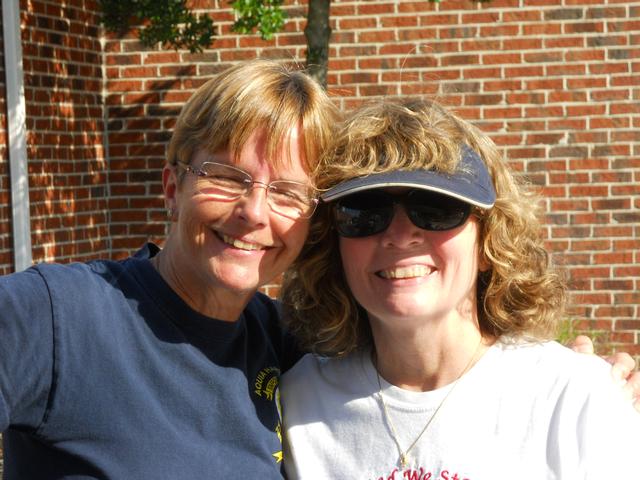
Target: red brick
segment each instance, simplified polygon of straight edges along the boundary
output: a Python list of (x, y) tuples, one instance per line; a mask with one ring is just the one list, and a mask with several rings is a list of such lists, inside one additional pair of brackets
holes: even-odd
[(614, 300), (616, 304), (640, 304), (640, 293), (636, 291), (637, 292), (632, 292), (618, 293), (614, 295)]
[(365, 15), (378, 14), (393, 13), (395, 9), (395, 2), (388, 2), (380, 1), (382, 2), (368, 3), (361, 3), (356, 6), (356, 10), (358, 15)]
[(522, 63), (522, 54), (515, 52), (513, 53), (506, 53), (484, 54), (482, 56), (482, 65), (501, 64), (507, 64)]
[(545, 51), (541, 52), (524, 52), (523, 59), (525, 63), (546, 63), (559, 62), (564, 61), (563, 53), (556, 51)]
[(419, 18), (415, 16), (404, 16), (400, 17), (382, 17), (380, 20), (381, 26), (384, 28), (399, 27), (399, 28), (410, 27), (414, 27), (419, 25)]
[(378, 22), (376, 17), (358, 17), (354, 18), (348, 18), (339, 20), (339, 28), (343, 30), (356, 29), (372, 29), (378, 27)]
[(608, 117), (603, 117), (599, 118), (598, 117), (594, 118), (589, 118), (589, 128), (596, 129), (624, 128), (628, 128), (630, 124), (630, 121), (628, 117), (620, 117), (616, 118)]
[(559, 117), (563, 116), (564, 112), (562, 107), (551, 106), (547, 107), (531, 107), (525, 108), (525, 114), (527, 118), (536, 117)]
[(463, 71), (464, 78), (471, 79), (494, 78), (501, 78), (501, 72), (499, 68), (468, 68)]
[[(455, 14), (440, 14), (433, 13), (429, 14), (423, 15), (418, 15), (421, 27), (422, 26), (453, 25), (459, 24), (459, 15)], [(402, 2), (399, 6), (399, 10), (402, 11)]]
[(441, 63), (443, 66), (464, 65), (469, 65), (476, 66), (480, 61), (480, 57), (477, 55), (446, 55), (441, 57)]
[(484, 82), (484, 90), (488, 92), (498, 91), (505, 91), (522, 90), (522, 80), (512, 80), (506, 79), (504, 80), (488, 81)]
[(621, 101), (628, 99), (630, 95), (629, 89), (621, 89), (619, 90), (611, 90), (591, 91), (589, 94), (590, 100), (599, 102), (608, 101)]
[(485, 26), (480, 27), (480, 36), (482, 37), (501, 36), (511, 36), (513, 37), (518, 35), (519, 29), (518, 25), (500, 24), (499, 25)]
[(539, 35), (560, 35), (562, 32), (562, 25), (555, 23), (534, 23), (529, 25), (523, 25), (522, 29), (523, 35), (530, 35), (534, 36)]
[(607, 79), (603, 77), (587, 77), (585, 78), (574, 78), (568, 79), (567, 83), (568, 87), (572, 89), (595, 88), (603, 88), (607, 86)]
[[(555, 212), (562, 211), (587, 211), (589, 207), (589, 203), (587, 201), (574, 199), (563, 199), (557, 200), (553, 199), (551, 203), (551, 210)], [(575, 223), (584, 224), (584, 221), (575, 222)], [(579, 218), (575, 215), (572, 215), (571, 218)], [(564, 188), (562, 191), (563, 195), (565, 193)]]
[(535, 22), (541, 20), (542, 16), (542, 11), (537, 9), (529, 10), (503, 10), (503, 22)]

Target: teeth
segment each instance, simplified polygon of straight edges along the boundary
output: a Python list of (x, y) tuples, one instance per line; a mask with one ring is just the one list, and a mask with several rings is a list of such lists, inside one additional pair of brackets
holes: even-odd
[(378, 272), (379, 276), (389, 279), (396, 279), (409, 278), (420, 277), (424, 276), (428, 274), (430, 270), (429, 268), (423, 265), (417, 265), (413, 266), (385, 270)]
[(259, 250), (263, 248), (262, 246), (258, 244), (248, 243), (227, 235), (221, 233), (222, 240), (226, 243), (240, 249), (252, 251), (253, 250)]

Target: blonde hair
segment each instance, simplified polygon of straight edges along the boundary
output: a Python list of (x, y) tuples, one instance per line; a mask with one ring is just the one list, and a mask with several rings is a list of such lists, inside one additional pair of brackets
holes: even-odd
[(235, 159), (251, 134), (258, 130), (267, 131), (266, 148), (268, 161), (279, 168), (285, 159), (276, 154), (287, 145), (292, 127), (299, 126), (303, 135), (304, 167), (311, 173), (331, 138), (337, 117), (337, 109), (321, 87), (303, 72), (278, 62), (267, 60), (253, 60), (238, 64), (224, 71), (200, 87), (185, 104), (178, 118), (168, 149), (167, 162), (171, 165), (190, 163), (194, 154), (201, 149), (213, 153), (227, 149)]
[[(560, 276), (553, 269), (543, 243), (535, 198), (510, 171), (505, 161), (490, 138), (437, 103), (422, 99), (382, 100), (355, 111), (345, 122), (317, 169), (318, 188), (327, 188), (357, 176), (396, 170), (431, 169), (449, 173), (455, 171), (461, 152), (461, 146), (466, 144), (481, 155), (492, 178), (497, 195), (494, 207), (479, 214), (480, 236), (480, 254), (491, 268), (478, 275), (478, 312), (480, 328), (484, 335), (496, 336), (507, 335), (542, 339), (551, 337), (564, 306), (565, 286)], [(372, 343), (371, 334), (366, 313), (351, 294), (344, 275), (338, 247), (338, 236), (332, 225), (331, 204), (322, 204), (313, 218), (308, 240), (301, 254), (284, 278), (282, 294), (286, 325), (299, 340), (302, 347), (323, 355), (342, 355)]]

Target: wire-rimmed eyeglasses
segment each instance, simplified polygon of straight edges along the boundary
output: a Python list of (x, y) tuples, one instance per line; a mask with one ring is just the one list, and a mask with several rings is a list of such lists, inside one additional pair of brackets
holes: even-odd
[(197, 176), (196, 187), (201, 194), (214, 198), (225, 200), (235, 200), (246, 195), (257, 185), (265, 188), (268, 206), (274, 212), (290, 219), (309, 218), (314, 212), (318, 203), (316, 191), (312, 186), (300, 182), (284, 180), (273, 181), (267, 184), (254, 180), (250, 174), (236, 167), (215, 162), (205, 162), (198, 168), (182, 162), (178, 162), (178, 166)]

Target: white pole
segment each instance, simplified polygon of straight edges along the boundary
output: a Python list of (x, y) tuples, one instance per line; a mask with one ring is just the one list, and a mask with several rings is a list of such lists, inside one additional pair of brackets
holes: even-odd
[(20, 26), (20, 13), (19, 0), (2, 0), (2, 14), (5, 51), (4, 50), (7, 100), (7, 118), (11, 191), (15, 271), (21, 271), (32, 265), (31, 235), (26, 141), (26, 116)]

